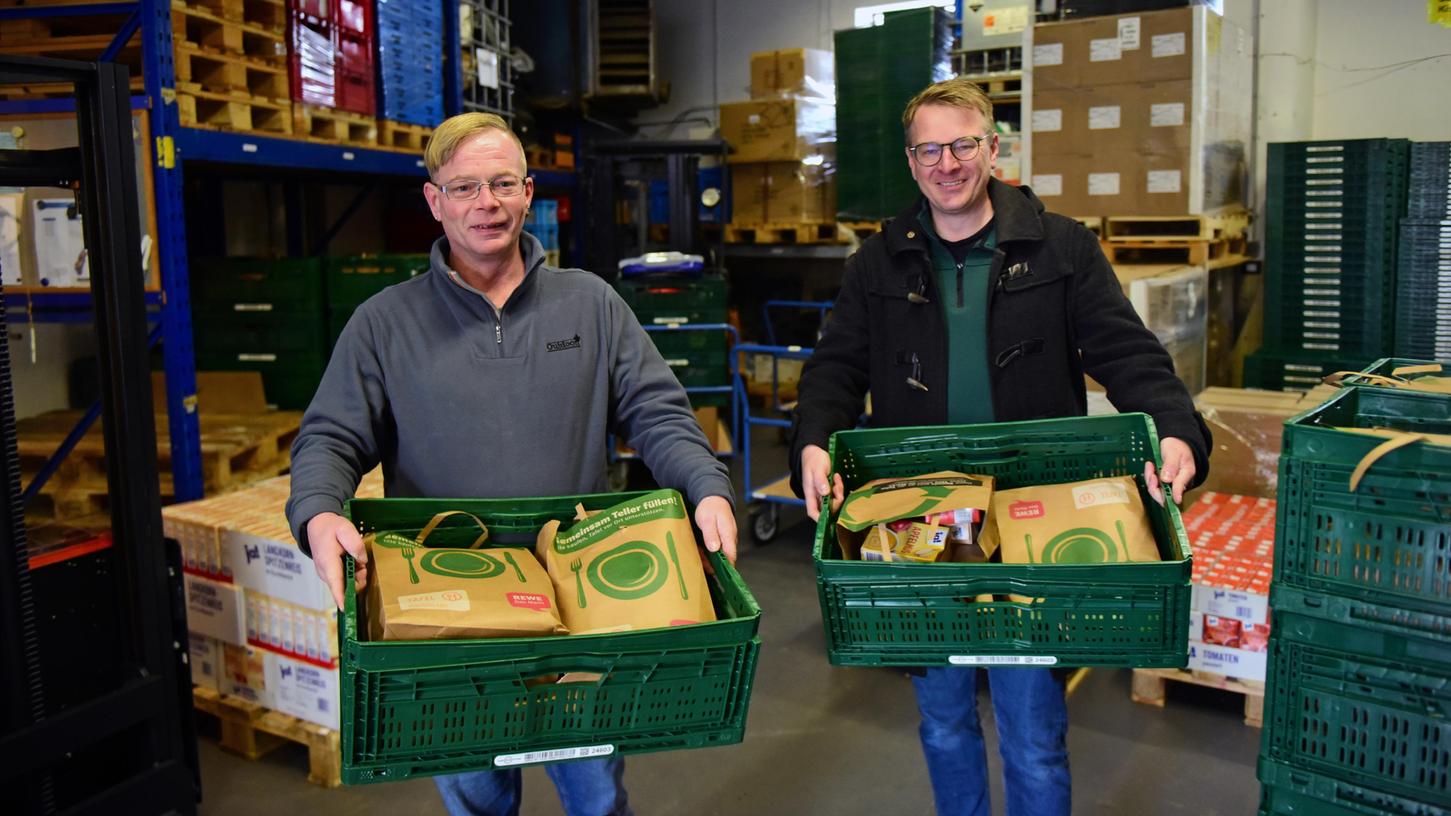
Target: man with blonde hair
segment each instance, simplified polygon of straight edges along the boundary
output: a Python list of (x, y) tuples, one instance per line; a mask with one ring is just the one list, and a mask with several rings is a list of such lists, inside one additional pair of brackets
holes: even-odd
[[(426, 153), (425, 199), (445, 234), (434, 243), (429, 272), (387, 289), (362, 304), (343, 330), (292, 450), (292, 492), (286, 509), (294, 534), (341, 608), (345, 593), (341, 556), (345, 551), (359, 561), (355, 591), (365, 586), (367, 556), (358, 532), (340, 512), (365, 472), (382, 463), (387, 497), (524, 497), (605, 492), (606, 436), (612, 429), (640, 454), (661, 486), (679, 489), (693, 504), (705, 546), (734, 560), (736, 540), (731, 481), (694, 418), (686, 393), (622, 299), (594, 273), (547, 266), (540, 242), (521, 231), (534, 193), (519, 140), (500, 117), (468, 112), (438, 126)], [(622, 781), (623, 761), (615, 758), (547, 766), (568, 816), (616, 816), (631, 813)], [(517, 814), (521, 797), (519, 769), (446, 775), (435, 779), (450, 814)]]
[[(1084, 372), (1103, 384), (1115, 407), (1151, 414), (1161, 437), (1162, 471), (1145, 462), (1144, 480), (1152, 496), (1162, 503), (1166, 487), (1175, 501), (1207, 472), (1210, 437), (1168, 354), (1131, 307), (1093, 235), (1072, 219), (1048, 212), (1028, 188), (1011, 186), (991, 177), (999, 150), (990, 101), (978, 86), (962, 78), (932, 84), (907, 104), (904, 114), (905, 159), (922, 195), (848, 259), (832, 318), (801, 375), (792, 444), (793, 484), (814, 520), (825, 503), (834, 511), (843, 499), (843, 484), (825, 452), (831, 432), (854, 426), (869, 390), (875, 427), (970, 424), (1086, 414)], [(992, 668), (987, 673), (999, 739), (1009, 816), (1067, 816), (1071, 805), (1067, 747), (1067, 714), (1062, 677), (1045, 668)], [(921, 717), (920, 733), (938, 814), (986, 816), (990, 813), (983, 734), (976, 711), (977, 668), (928, 667), (912, 679)]]

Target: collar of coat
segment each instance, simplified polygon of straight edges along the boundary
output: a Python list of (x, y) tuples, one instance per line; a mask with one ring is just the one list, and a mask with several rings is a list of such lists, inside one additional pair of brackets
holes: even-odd
[[(993, 206), (999, 246), (1012, 241), (1040, 241), (1045, 239), (1041, 216), (1045, 208), (1029, 188), (1012, 186), (992, 177), (989, 181), (987, 191)], [(883, 231), (888, 252), (894, 255), (904, 252), (929, 252), (928, 240), (918, 222), (917, 216), (923, 205), (923, 198), (919, 196), (913, 203), (885, 225)]]

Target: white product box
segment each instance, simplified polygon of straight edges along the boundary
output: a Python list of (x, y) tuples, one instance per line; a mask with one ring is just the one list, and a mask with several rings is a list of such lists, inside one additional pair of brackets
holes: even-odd
[(192, 683), (215, 691), (220, 690), (223, 656), (221, 643), (215, 639), (189, 632), (189, 659)]
[(318, 576), (311, 560), (291, 541), (281, 541), (235, 530), (222, 530), (221, 535), (223, 569), (230, 572), (236, 582), (246, 588), (310, 610), (328, 612), (337, 609), (329, 590)]
[(338, 656), (337, 615), (333, 609), (323, 612), (303, 608), (255, 591), (248, 591), (246, 595), (246, 641), (251, 645), (307, 659), (335, 663)]
[(339, 671), (336, 667), (325, 668), (270, 652), (265, 652), (267, 688), (273, 702), (271, 706), (282, 712), (328, 728), (339, 729)]
[(246, 644), (246, 605), (242, 588), (232, 584), (223, 583), (191, 574), (183, 574), (188, 614), (188, 630), (232, 644), (241, 645)]
[(239, 697), (269, 708), (276, 708), (276, 699), (267, 684), (266, 656), (270, 653), (245, 646), (223, 644), (223, 670), (220, 690), (223, 694)]
[(1195, 611), (1225, 617), (1234, 618), (1249, 624), (1269, 624), (1269, 596), (1241, 590), (1234, 590), (1195, 584), (1191, 584), (1191, 609)]
[(1210, 672), (1244, 680), (1264, 682), (1266, 676), (1268, 652), (1253, 652), (1240, 649), (1208, 644), (1192, 639), (1188, 643), (1189, 651), (1188, 669)]

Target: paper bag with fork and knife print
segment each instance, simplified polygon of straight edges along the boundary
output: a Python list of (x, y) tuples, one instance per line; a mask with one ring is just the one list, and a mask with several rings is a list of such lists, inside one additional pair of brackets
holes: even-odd
[[(366, 588), (370, 639), (375, 641), (544, 636), (566, 634), (548, 575), (530, 550), (517, 547), (483, 547), (489, 535), (486, 526), (471, 514), (453, 511), (436, 515), (414, 536), (407, 532), (376, 532), (363, 537), (369, 552), (370, 579)], [(456, 517), (473, 522), (462, 540), (457, 536), (464, 528), (439, 529), (441, 522)], [(464, 546), (426, 546), (430, 540), (450, 539)]]
[(560, 522), (550, 521), (538, 534), (536, 549), (549, 571), (564, 619), (572, 634), (634, 630), (714, 621), (716, 617), (696, 541), (683, 498), (674, 490), (656, 490), (585, 517), (562, 531)]

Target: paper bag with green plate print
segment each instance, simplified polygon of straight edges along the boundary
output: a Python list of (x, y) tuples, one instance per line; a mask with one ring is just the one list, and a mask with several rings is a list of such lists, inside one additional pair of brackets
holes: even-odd
[(621, 503), (576, 522), (564, 531), (559, 522), (550, 522), (539, 532), (537, 548), (551, 576), (564, 620), (573, 634), (621, 631), (714, 621), (716, 616), (684, 500), (675, 490), (658, 490)]
[(994, 495), (989, 522), (995, 524), (1004, 563), (1050, 564), (1143, 562), (1161, 560), (1135, 479), (1125, 476), (1070, 483), (1033, 486), (1001, 491)]
[[(373, 641), (544, 636), (566, 634), (547, 572), (528, 549), (513, 547), (483, 547), (489, 534), (480, 520), (467, 513), (451, 512), (438, 514), (416, 536), (400, 532), (378, 532), (363, 536), (369, 551), (369, 580), (366, 595), (370, 637)], [(472, 521), (472, 531), (462, 538), (458, 547), (428, 547), (428, 541), (458, 537), (459, 528), (440, 529), (438, 525), (453, 516)]]

